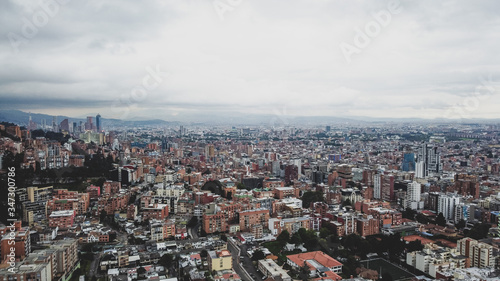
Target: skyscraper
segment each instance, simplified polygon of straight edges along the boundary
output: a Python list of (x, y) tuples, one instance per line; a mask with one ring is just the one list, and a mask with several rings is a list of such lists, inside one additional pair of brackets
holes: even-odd
[(421, 204), (421, 184), (420, 184), (415, 181), (407, 184), (407, 193), (405, 202), (405, 206), (406, 208), (410, 208), (414, 210), (420, 209), (423, 202), (423, 200)]
[(96, 126), (97, 132), (101, 132), (101, 116), (102, 115), (98, 114), (96, 116)]
[(415, 154), (413, 153), (404, 153), (403, 157), (402, 170), (405, 171), (415, 171)]
[(454, 220), (455, 206), (460, 203), (460, 198), (461, 197), (456, 194), (442, 194), (439, 196), (438, 203), (438, 213), (443, 213), (443, 216), (449, 221)]
[(438, 151), (438, 147), (434, 147), (427, 144), (423, 143), (418, 149), (416, 164), (416, 177), (423, 178), (427, 177), (431, 173), (440, 173), (442, 170), (442, 165), (441, 161), (440, 152)]
[(65, 131), (68, 132), (70, 131), (69, 124), (70, 124), (68, 119), (64, 119), (60, 124), (60, 127), (61, 131)]
[(88, 116), (87, 118), (87, 122), (85, 124), (85, 130), (93, 130), (94, 126), (93, 122), (93, 118), (92, 116)]

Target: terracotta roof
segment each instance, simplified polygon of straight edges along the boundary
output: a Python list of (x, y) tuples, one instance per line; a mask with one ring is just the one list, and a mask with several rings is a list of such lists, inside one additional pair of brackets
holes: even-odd
[(299, 266), (302, 266), (306, 260), (314, 260), (320, 264), (324, 266), (329, 268), (342, 265), (343, 264), (339, 262), (321, 251), (316, 251), (314, 252), (302, 253), (294, 255), (290, 255), (286, 257)]
[(322, 277), (314, 279), (312, 279), (316, 281), (325, 280), (332, 280), (336, 281), (338, 280), (342, 280), (342, 278), (341, 276), (337, 274), (332, 271), (327, 271), (329, 272), (325, 272), (326, 276), (327, 277)]

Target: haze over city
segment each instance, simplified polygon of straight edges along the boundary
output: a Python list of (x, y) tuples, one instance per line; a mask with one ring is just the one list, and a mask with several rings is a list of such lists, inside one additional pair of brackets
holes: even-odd
[(132, 119), (153, 118), (180, 121), (196, 121), (200, 116), (207, 121), (211, 116), (254, 115), (420, 118), (498, 118), (499, 62), (499, 17), (500, 3), (493, 1), (349, 1), (348, 5), (340, 1), (309, 1), (301, 0), (279, 1), (145, 1), (61, 1), (41, 6), (38, 1), (14, 0), (0, 2), (0, 100), (0, 109), (16, 109), (38, 113), (83, 117), (100, 113), (107, 118)]

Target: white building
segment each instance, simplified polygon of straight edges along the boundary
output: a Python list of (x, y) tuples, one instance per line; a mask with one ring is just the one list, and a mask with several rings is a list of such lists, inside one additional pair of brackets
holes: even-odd
[(455, 210), (455, 206), (459, 204), (460, 202), (461, 197), (459, 195), (455, 194), (447, 193), (449, 194), (443, 194), (439, 196), (438, 201), (438, 213), (442, 213), (443, 215), (447, 221), (452, 221), (454, 220)]
[(423, 208), (423, 203), (424, 203), (421, 199), (421, 184), (415, 181), (407, 184), (407, 192), (405, 200), (405, 208), (410, 208), (414, 210), (421, 209)]

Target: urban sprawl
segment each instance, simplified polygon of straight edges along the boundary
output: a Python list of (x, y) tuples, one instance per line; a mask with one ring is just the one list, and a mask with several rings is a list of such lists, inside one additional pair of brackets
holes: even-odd
[(132, 126), (112, 124), (98, 114), (81, 121), (52, 119), (35, 122), (30, 118), (19, 124), (1, 122), (0, 126), (1, 234), (0, 281), (124, 281), (147, 280), (189, 281), (264, 280), (286, 281), (299, 280), (500, 280), (500, 125), (493, 123), (422, 123), (368, 122), (313, 125), (212, 125), (171, 123), (163, 126), (143, 124)]

